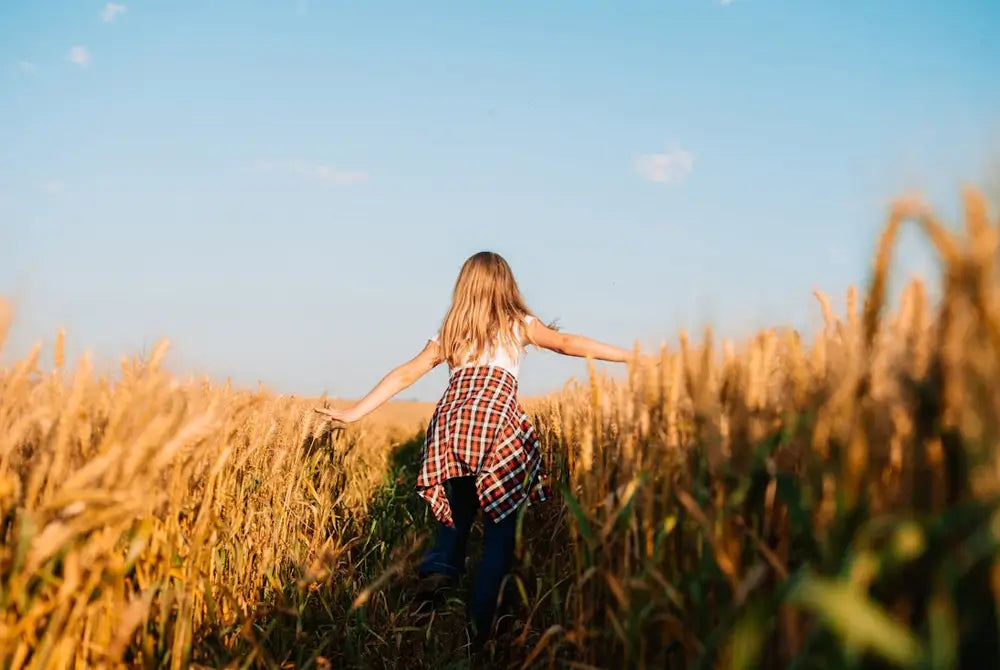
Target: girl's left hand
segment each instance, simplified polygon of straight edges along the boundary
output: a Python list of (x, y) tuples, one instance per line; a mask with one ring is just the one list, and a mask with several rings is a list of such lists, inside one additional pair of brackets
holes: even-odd
[(333, 421), (343, 423), (351, 423), (357, 420), (353, 413), (350, 409), (318, 408), (314, 408), (314, 411), (324, 416)]

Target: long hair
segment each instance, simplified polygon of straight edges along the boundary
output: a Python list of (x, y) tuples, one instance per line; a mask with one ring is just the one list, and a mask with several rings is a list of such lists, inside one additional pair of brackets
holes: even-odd
[(509, 265), (498, 253), (482, 251), (468, 258), (462, 266), (454, 287), (451, 305), (443, 321), (439, 339), (443, 357), (452, 368), (485, 355), (497, 353), (494, 348), (497, 343), (513, 356), (522, 348), (518, 333), (525, 333), (525, 317), (532, 314), (526, 305)]

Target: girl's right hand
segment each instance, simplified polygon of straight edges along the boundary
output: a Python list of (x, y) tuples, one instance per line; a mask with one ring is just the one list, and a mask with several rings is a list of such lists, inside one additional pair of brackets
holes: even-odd
[(351, 423), (357, 420), (357, 418), (354, 414), (351, 409), (342, 409), (324, 408), (314, 408), (314, 411), (324, 416), (333, 421), (343, 423)]

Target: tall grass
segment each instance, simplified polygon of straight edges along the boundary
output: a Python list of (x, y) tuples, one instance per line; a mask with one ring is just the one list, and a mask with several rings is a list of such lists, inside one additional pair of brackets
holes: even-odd
[[(844, 320), (835, 317), (826, 297), (817, 293), (826, 321), (825, 329), (808, 347), (796, 332), (765, 331), (738, 350), (730, 342), (717, 349), (710, 330), (697, 345), (682, 334), (677, 351), (664, 351), (659, 371), (634, 372), (624, 387), (592, 378), (589, 386), (550, 400), (540, 414), (554, 458), (559, 458), (571, 515), (574, 568), (561, 596), (557, 630), (544, 646), (562, 646), (568, 657), (588, 664), (693, 667), (989, 667), (999, 663), (997, 603), (1000, 596), (1000, 460), (996, 444), (1000, 427), (1000, 307), (996, 274), (998, 229), (987, 217), (986, 203), (972, 191), (965, 194), (966, 234), (954, 235), (917, 201), (897, 202), (879, 245), (871, 284), (862, 306), (852, 291)], [(934, 313), (920, 281), (908, 285), (897, 313), (885, 317), (886, 279), (899, 226), (912, 219), (924, 229), (944, 262), (943, 300)]]
[[(312, 417), (313, 402), (176, 380), (160, 370), (163, 346), (144, 361), (126, 360), (116, 380), (94, 378), (86, 359), (67, 371), (59, 337), (53, 369), (40, 371), (38, 350), (0, 374), (0, 658), (11, 668), (110, 666), (463, 667), (481, 659), (495, 667), (880, 667), (990, 667), (1000, 663), (1000, 462), (996, 446), (1000, 421), (1000, 306), (996, 273), (998, 229), (979, 194), (965, 193), (965, 229), (949, 230), (917, 201), (901, 200), (892, 207), (864, 299), (852, 290), (841, 316), (817, 293), (826, 328), (808, 343), (792, 330), (769, 330), (742, 344), (681, 336), (654, 367), (631, 370), (624, 384), (595, 375), (563, 392), (530, 404), (560, 496), (523, 514), (517, 566), (506, 592), (494, 644), (471, 659), (461, 617), (461, 593), (430, 616), (418, 615), (408, 603), (413, 563), (429, 528), (428, 512), (411, 489), (422, 436), (369, 421), (335, 433)], [(921, 281), (910, 283), (896, 312), (886, 313), (886, 281), (898, 228), (911, 221), (922, 227), (943, 260), (941, 300), (932, 305)]]
[(158, 369), (166, 346), (157, 347), (148, 361), (125, 361), (117, 382), (93, 378), (86, 357), (71, 374), (63, 369), (61, 336), (53, 371), (38, 371), (39, 349), (4, 373), (0, 381), (0, 554), (1, 656), (13, 667), (66, 667), (73, 661), (95, 666), (118, 661), (152, 665), (169, 658), (169, 667), (178, 668), (217, 649), (239, 649), (260, 661), (253, 625), (263, 610), (287, 605), (280, 596), (294, 580), (315, 579), (334, 566), (352, 529), (350, 519), (363, 512), (381, 479), (389, 458), (388, 436), (363, 429), (349, 434), (336, 451), (312, 422), (311, 404), (295, 399), (240, 392), (203, 383), (181, 384)]

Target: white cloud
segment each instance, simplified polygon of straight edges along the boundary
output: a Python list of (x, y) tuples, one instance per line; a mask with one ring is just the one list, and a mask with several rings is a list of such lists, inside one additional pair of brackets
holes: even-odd
[(38, 67), (33, 63), (29, 61), (23, 60), (18, 62), (18, 67), (19, 71), (25, 74), (34, 74), (38, 72)]
[(40, 184), (41, 189), (45, 192), (51, 195), (56, 195), (62, 192), (63, 188), (63, 182), (57, 179), (51, 179)]
[(719, 0), (719, 4), (726, 6), (731, 4), (736, 0)]
[(635, 167), (638, 174), (646, 180), (659, 183), (680, 183), (693, 169), (694, 156), (691, 152), (677, 148), (665, 153), (640, 156), (636, 161)]
[(91, 62), (91, 55), (87, 48), (83, 46), (74, 46), (69, 51), (68, 57), (71, 62), (81, 67), (88, 67)]
[(102, 20), (107, 23), (115, 21), (118, 15), (125, 13), (127, 9), (125, 5), (108, 2), (105, 6), (102, 12)]
[(317, 180), (323, 183), (340, 186), (363, 182), (370, 178), (367, 172), (342, 170), (326, 164), (311, 163), (306, 161), (298, 160), (270, 161), (266, 160), (259, 160), (254, 163), (254, 167), (259, 170), (285, 172)]

